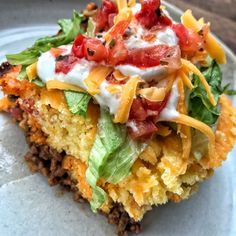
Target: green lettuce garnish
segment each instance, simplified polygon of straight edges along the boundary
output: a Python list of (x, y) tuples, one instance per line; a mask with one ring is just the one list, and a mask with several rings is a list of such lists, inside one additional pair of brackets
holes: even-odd
[(59, 46), (71, 43), (80, 31), (81, 31), (80, 26), (84, 18), (84, 16), (75, 11), (74, 11), (72, 19), (59, 19), (58, 23), (60, 27), (60, 33), (54, 36), (49, 37), (45, 37), (37, 40), (32, 47), (25, 50), (20, 53), (16, 54), (10, 54), (6, 55), (7, 60), (13, 65), (29, 65), (37, 61), (39, 56), (41, 55), (41, 53), (45, 52), (54, 47), (59, 47)]
[(86, 117), (87, 110), (89, 101), (90, 101), (91, 97), (89, 94), (79, 92), (71, 91), (64, 91), (64, 95), (66, 99), (68, 107), (71, 112), (72, 113), (76, 115), (80, 115), (81, 116)]
[(18, 80), (22, 80), (27, 79), (26, 67), (28, 66), (22, 66), (21, 70), (17, 77)]
[(104, 190), (96, 185), (98, 180), (102, 178), (111, 183), (116, 183), (121, 181), (129, 175), (131, 167), (138, 156), (143, 150), (145, 148), (145, 144), (140, 144), (130, 139), (127, 133), (126, 126), (119, 124), (114, 124), (111, 116), (108, 111), (101, 109), (101, 114), (98, 126), (98, 132), (96, 136), (95, 141), (90, 154), (88, 162), (88, 168), (86, 173), (86, 177), (88, 182), (93, 189), (93, 193), (91, 202), (90, 202), (92, 210), (96, 212), (106, 200), (107, 196)]
[[(194, 89), (191, 91), (189, 99), (189, 115), (194, 118), (199, 120), (211, 126), (215, 124), (218, 118), (219, 114), (219, 110), (218, 106), (213, 106), (210, 102), (205, 89), (199, 79), (197, 75), (193, 75), (193, 81)], [(206, 68), (207, 67), (201, 67), (200, 69), (207, 81), (210, 86), (216, 102), (218, 103), (220, 95), (223, 93), (221, 85), (222, 77), (222, 73), (218, 64), (213, 60), (210, 66)]]

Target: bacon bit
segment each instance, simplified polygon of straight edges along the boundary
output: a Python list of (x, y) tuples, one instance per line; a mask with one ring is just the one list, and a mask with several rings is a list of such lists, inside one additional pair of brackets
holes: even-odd
[(143, 105), (142, 100), (140, 98), (136, 98), (135, 100), (134, 98), (130, 111), (129, 119), (131, 120), (142, 121), (146, 120), (147, 116), (147, 112)]
[(73, 68), (78, 61), (78, 60), (75, 56), (71, 55), (67, 56), (59, 56), (56, 60), (56, 67), (55, 69), (56, 73), (61, 73), (68, 74)]
[(154, 121), (148, 120), (144, 121), (140, 121), (130, 120), (128, 124), (128, 129), (129, 135), (130, 135), (132, 139), (137, 140), (145, 140), (150, 139), (153, 135), (153, 134), (157, 132), (157, 128), (153, 122)]
[(65, 49), (61, 48), (51, 48), (50, 51), (51, 54), (56, 58), (60, 56), (61, 54), (65, 52)]

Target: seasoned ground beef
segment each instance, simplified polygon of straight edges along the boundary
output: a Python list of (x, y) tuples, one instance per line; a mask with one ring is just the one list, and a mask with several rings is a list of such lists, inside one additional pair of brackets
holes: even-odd
[[(65, 152), (59, 153), (54, 149), (46, 145), (41, 145), (34, 143), (29, 143), (30, 150), (26, 153), (25, 158), (29, 165), (29, 168), (34, 172), (39, 172), (43, 175), (48, 178), (48, 182), (50, 186), (53, 186), (59, 184), (64, 188), (69, 191), (73, 192), (74, 200), (78, 202), (83, 202), (85, 201), (82, 197), (77, 187), (76, 188), (76, 183), (62, 167), (62, 161), (65, 155)], [(116, 204), (106, 216), (108, 219), (108, 223), (111, 224), (117, 225), (117, 232), (119, 236), (127, 236), (129, 232), (138, 233), (140, 230), (140, 224), (132, 220), (121, 205)]]

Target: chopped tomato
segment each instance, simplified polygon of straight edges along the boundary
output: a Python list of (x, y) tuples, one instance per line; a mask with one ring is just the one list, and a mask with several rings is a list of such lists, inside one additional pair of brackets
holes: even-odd
[(72, 52), (76, 57), (81, 58), (85, 57), (86, 54), (85, 43), (87, 39), (88, 38), (84, 37), (80, 32), (75, 39), (72, 47)]
[(137, 140), (145, 140), (151, 138), (156, 131), (157, 133), (157, 128), (154, 123), (150, 120), (140, 121), (131, 120), (128, 124), (128, 131), (132, 139)]
[(141, 1), (141, 11), (135, 14), (136, 19), (140, 22), (140, 24), (149, 29), (155, 26), (168, 26), (172, 24), (172, 22), (168, 17), (163, 15), (160, 9), (160, 0), (145, 0)]
[(56, 61), (56, 67), (55, 69), (56, 73), (62, 73), (66, 74), (70, 72), (71, 71), (78, 60), (75, 56), (71, 55), (67, 56), (59, 56)]
[(52, 48), (51, 47), (50, 52), (54, 57), (57, 57), (61, 55), (65, 50), (66, 49), (60, 48)]
[(194, 53), (201, 49), (202, 48), (204, 48), (204, 37), (193, 31), (186, 28), (183, 24), (179, 23), (180, 24), (174, 24), (172, 27), (176, 34), (179, 39), (179, 44), (181, 48), (181, 50), (185, 52), (186, 53), (190, 53), (188, 54)]
[(118, 12), (117, 6), (116, 5), (113, 1), (109, 0), (104, 0), (102, 1), (102, 5), (101, 7), (98, 11), (97, 15), (94, 18), (95, 23), (96, 21), (96, 32), (99, 32), (103, 30), (108, 30), (109, 26), (110, 28), (112, 23), (111, 20), (111, 18), (115, 16)]
[(160, 0), (142, 0), (141, 3), (142, 10), (150, 11), (154, 11), (160, 7)]
[(86, 57), (89, 61), (94, 61), (98, 62), (102, 61), (106, 59), (108, 54), (107, 49), (99, 39), (87, 39), (85, 43)]
[(108, 58), (107, 60), (108, 64), (112, 65), (116, 65), (123, 62), (127, 59), (128, 53), (128, 51), (122, 39), (120, 38), (116, 38), (118, 39), (114, 39), (113, 44), (115, 45), (109, 45), (109, 51)]
[(125, 63), (135, 65), (133, 66), (142, 67), (149, 67), (156, 66), (160, 64), (160, 60), (163, 58), (170, 48), (169, 46), (165, 45), (156, 45), (158, 46), (154, 46), (146, 48), (142, 48), (134, 49), (130, 50), (127, 58), (125, 62)]

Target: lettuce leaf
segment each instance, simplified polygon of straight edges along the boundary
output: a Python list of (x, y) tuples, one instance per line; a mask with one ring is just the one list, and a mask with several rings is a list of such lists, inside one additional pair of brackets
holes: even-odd
[(86, 178), (93, 190), (92, 200), (90, 202), (92, 210), (96, 212), (97, 209), (106, 201), (107, 197), (105, 191), (101, 188), (97, 186), (98, 180), (102, 178), (106, 180), (111, 183), (116, 183), (124, 179), (130, 172), (131, 167), (141, 151), (143, 151), (145, 144), (139, 144), (135, 142), (130, 139), (127, 133), (126, 127), (123, 125), (113, 123), (112, 118), (108, 111), (101, 109), (101, 114), (98, 126), (98, 132), (96, 136), (95, 141), (90, 154), (88, 164), (88, 168), (86, 174)]
[[(193, 82), (194, 88), (191, 92), (189, 98), (189, 115), (194, 118), (199, 120), (211, 126), (215, 124), (217, 120), (219, 115), (219, 111), (218, 106), (212, 106), (207, 95), (207, 93), (200, 80), (197, 75), (193, 75)], [(208, 68), (204, 67), (199, 68), (205, 77), (208, 83), (211, 87), (211, 90), (217, 103), (218, 103), (220, 95), (222, 94), (221, 84), (222, 78), (222, 73), (218, 64), (213, 60), (211, 64)]]
[(64, 95), (66, 99), (68, 107), (71, 112), (72, 113), (76, 115), (80, 115), (81, 116), (86, 117), (87, 110), (89, 101), (90, 101), (91, 97), (89, 94), (79, 92), (71, 91), (64, 91)]
[(22, 66), (21, 70), (17, 77), (17, 80), (22, 80), (27, 79), (26, 66)]
[(44, 52), (48, 51), (49, 49), (53, 47), (57, 47), (63, 45), (68, 44), (74, 40), (74, 39), (80, 31), (80, 27), (81, 23), (84, 18), (83, 15), (79, 14), (78, 12), (74, 11), (72, 20), (66, 19), (62, 19), (57, 22), (60, 26), (60, 33), (54, 36), (49, 37), (45, 37), (37, 40), (32, 47), (25, 50), (20, 53), (16, 54), (10, 54), (6, 55), (8, 61), (13, 65), (29, 65), (37, 61), (38, 57)]

